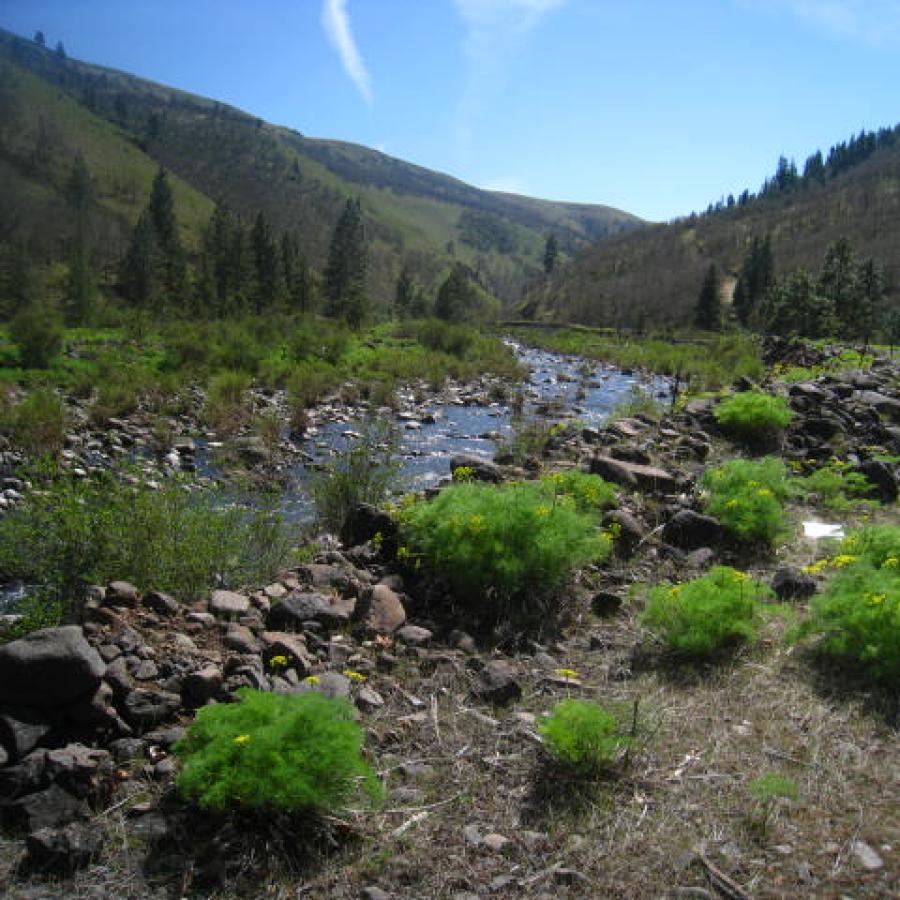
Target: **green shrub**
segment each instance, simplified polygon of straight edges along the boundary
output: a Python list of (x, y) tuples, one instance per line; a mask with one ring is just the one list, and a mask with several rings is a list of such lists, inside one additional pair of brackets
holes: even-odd
[(395, 480), (398, 468), (396, 457), (398, 438), (390, 421), (372, 419), (364, 423), (360, 436), (310, 480), (310, 490), (316, 509), (317, 519), (322, 526), (335, 533), (352, 531), (352, 518), (360, 504), (376, 505), (385, 500)]
[(769, 595), (770, 591), (765, 585), (730, 567), (718, 566), (700, 578), (680, 585), (662, 584), (652, 589), (641, 622), (675, 650), (692, 656), (703, 657), (715, 654), (728, 644), (741, 639), (751, 640), (756, 637), (759, 617), (759, 601)]
[(210, 381), (202, 414), (204, 420), (214, 429), (225, 434), (234, 434), (250, 420), (251, 408), (247, 395), (250, 385), (250, 377), (243, 371), (225, 370), (214, 376)]
[(0, 431), (9, 437), (13, 445), (31, 456), (49, 455), (56, 457), (64, 445), (67, 423), (67, 416), (65, 406), (56, 392), (48, 388), (43, 388), (30, 393), (24, 400), (17, 404), (5, 405), (0, 423)]
[(595, 703), (574, 699), (565, 699), (558, 704), (549, 718), (539, 725), (539, 730), (548, 750), (557, 762), (578, 775), (589, 777), (610, 768), (616, 761), (619, 751), (631, 744), (633, 739), (625, 734), (617, 717)]
[(851, 661), (859, 665), (875, 679), (894, 684), (900, 679), (900, 526), (876, 526), (851, 533), (841, 544), (840, 564), (821, 593), (811, 599), (809, 618), (798, 629), (798, 637), (814, 636), (820, 638), (819, 649), (826, 655)]
[(329, 392), (335, 389), (340, 382), (340, 375), (330, 364), (318, 361), (309, 361), (296, 364), (287, 379), (287, 391), (289, 403), (293, 409), (305, 409), (311, 407), (322, 397)]
[(49, 306), (37, 304), (31, 304), (20, 311), (10, 322), (8, 328), (11, 340), (18, 348), (21, 365), (26, 368), (47, 368), (62, 350), (64, 334), (62, 320), (58, 313)]
[(863, 505), (877, 506), (879, 501), (868, 499), (874, 490), (872, 485), (862, 473), (847, 470), (847, 464), (835, 460), (803, 478), (794, 479), (793, 484), (796, 492), (807, 499), (817, 502), (827, 509), (837, 511), (843, 511)]
[(543, 479), (552, 485), (557, 497), (570, 497), (574, 501), (577, 511), (585, 513), (599, 512), (614, 507), (617, 502), (615, 487), (598, 476), (575, 470), (569, 470), (552, 474)]
[(0, 518), (0, 575), (44, 586), (50, 596), (75, 606), (83, 596), (85, 584), (119, 579), (131, 580), (144, 590), (160, 589), (190, 600), (221, 584), (234, 587), (271, 577), (285, 561), (288, 549), (287, 529), (275, 510), (262, 497), (250, 512), (207, 492), (189, 492), (176, 482), (158, 490), (125, 484), (109, 473), (95, 480), (73, 482), (59, 479), (43, 491), (30, 494), (24, 502)]
[(448, 582), (457, 600), (488, 619), (525, 618), (546, 612), (546, 600), (553, 600), (562, 582), (581, 566), (606, 559), (610, 551), (610, 540), (598, 532), (592, 517), (579, 512), (572, 497), (558, 497), (551, 481), (496, 485), (461, 483), (448, 486), (431, 502), (414, 504), (403, 512), (401, 534), (407, 551)]
[(798, 785), (795, 780), (775, 773), (766, 773), (752, 780), (748, 785), (749, 792), (758, 800), (764, 803), (779, 798), (796, 799), (799, 793)]
[(362, 757), (363, 732), (354, 720), (352, 707), (347, 700), (328, 698), (315, 692), (299, 695), (283, 695), (243, 689), (238, 704), (208, 706), (200, 709), (185, 738), (175, 745), (175, 752), (185, 763), (176, 783), (181, 793), (205, 808), (221, 809), (236, 807), (276, 811), (306, 811), (312, 813), (338, 812), (362, 785), (374, 799), (382, 789), (373, 771)]
[(772, 543), (787, 530), (787, 518), (782, 505), (790, 491), (785, 465), (778, 459), (771, 456), (757, 461), (735, 459), (704, 473), (701, 483), (705, 490), (704, 505), (706, 511), (720, 521), (726, 529), (741, 539), (759, 539)]
[(722, 401), (715, 409), (714, 415), (721, 428), (727, 433), (750, 444), (763, 444), (771, 442), (791, 421), (793, 414), (785, 400), (777, 396), (757, 391), (744, 391), (736, 394)]

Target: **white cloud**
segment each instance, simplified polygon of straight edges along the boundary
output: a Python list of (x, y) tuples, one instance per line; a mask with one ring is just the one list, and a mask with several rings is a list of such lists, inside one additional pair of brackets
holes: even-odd
[(458, 147), (463, 157), (468, 154), (477, 121), (486, 113), (505, 84), (510, 66), (528, 36), (548, 13), (565, 5), (568, 0), (454, 0), (457, 11), (465, 26), (466, 32), (463, 45), (466, 69), (464, 86), (457, 113), (456, 133)]
[(873, 47), (900, 47), (900, 0), (740, 0), (742, 6), (755, 10), (761, 8), (777, 11), (788, 11), (798, 18), (839, 38)]
[(329, 39), (338, 52), (342, 64), (347, 74), (354, 83), (367, 104), (371, 106), (373, 99), (371, 79), (352, 34), (347, 6), (348, 0), (323, 0), (322, 13), (322, 24)]

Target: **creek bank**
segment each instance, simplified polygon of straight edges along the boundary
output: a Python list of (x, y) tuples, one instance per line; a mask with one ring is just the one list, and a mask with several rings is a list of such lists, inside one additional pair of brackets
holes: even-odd
[[(616, 617), (630, 585), (689, 575), (718, 561), (748, 561), (748, 549), (729, 545), (715, 521), (702, 514), (694, 489), (701, 471), (726, 450), (714, 417), (715, 400), (702, 400), (658, 422), (640, 415), (598, 425), (570, 424), (549, 437), (538, 465), (544, 469), (573, 466), (601, 472), (622, 487), (620, 507), (605, 514), (604, 525), (619, 525), (616, 555), (607, 566), (571, 588), (574, 606), (583, 608), (564, 628), (499, 652), (478, 642), (470, 622), (443, 620), (426, 586), (376, 553), (364, 529), (266, 585), (240, 592), (217, 591), (191, 607), (122, 581), (94, 587), (81, 624), (40, 632), (0, 648), (0, 817), (8, 830), (25, 838), (21, 851), (22, 872), (69, 874), (116, 850), (104, 845), (98, 819), (120, 803), (131, 810), (121, 823), (136, 853), (150, 861), (161, 848), (171, 849), (191, 827), (193, 812), (175, 797), (172, 785), (177, 768), (171, 749), (196, 709), (210, 702), (228, 702), (242, 686), (288, 693), (315, 691), (351, 699), (368, 731), (373, 752), (418, 757), (420, 734), (443, 690), (489, 730), (504, 706), (516, 707), (525, 689), (563, 695), (580, 690), (580, 681), (556, 671), (576, 642), (598, 658), (616, 683), (634, 676), (634, 648), (616, 644), (586, 616)], [(900, 366), (884, 360), (868, 371), (830, 375), (793, 385), (774, 383), (769, 388), (787, 396), (796, 415), (781, 448), (787, 460), (819, 462), (838, 452), (853, 468), (880, 472), (879, 492), (896, 496), (897, 465), (883, 458), (900, 453), (900, 431), (891, 419), (891, 401), (900, 401)], [(751, 557), (749, 562), (783, 599), (808, 597), (816, 581), (767, 557)], [(423, 805), (428, 766), (403, 763), (405, 783), (394, 796), (398, 805)], [(209, 878), (227, 880), (231, 844), (227, 841), (203, 862)], [(470, 830), (487, 853), (510, 853), (510, 837)], [(515, 734), (522, 747), (533, 741), (534, 716), (522, 709)], [(516, 844), (529, 840), (548, 842), (547, 834), (524, 829), (512, 835)], [(523, 472), (492, 464), (489, 480)], [(836, 424), (829, 439), (815, 423), (824, 418)], [(184, 868), (194, 865), (184, 844)]]

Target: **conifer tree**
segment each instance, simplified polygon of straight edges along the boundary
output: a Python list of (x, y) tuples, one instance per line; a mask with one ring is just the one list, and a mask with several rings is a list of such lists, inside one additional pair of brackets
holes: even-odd
[(466, 273), (465, 267), (457, 261), (453, 266), (447, 277), (439, 287), (435, 302), (434, 312), (435, 316), (446, 321), (456, 322), (461, 321), (470, 313), (476, 304), (477, 300), (474, 289)]
[(270, 309), (275, 305), (278, 288), (278, 258), (270, 228), (263, 214), (260, 210), (250, 233), (250, 241), (254, 270), (254, 303), (256, 315), (260, 315), (265, 310)]
[(123, 292), (127, 299), (139, 306), (148, 307), (155, 298), (158, 287), (159, 253), (153, 222), (149, 209), (145, 209), (139, 216), (127, 251), (121, 266), (120, 279)]
[(558, 245), (556, 237), (552, 232), (546, 236), (543, 260), (543, 267), (546, 275), (551, 275), (556, 267), (558, 256)]
[(715, 331), (720, 329), (722, 324), (722, 305), (720, 276), (715, 263), (711, 263), (706, 273), (695, 310), (694, 323), (699, 329)]
[(182, 246), (174, 213), (174, 200), (165, 169), (160, 166), (152, 186), (148, 209), (159, 251), (160, 263), (162, 267), (160, 281), (169, 301), (177, 301), (185, 289), (186, 264), (184, 251)]
[(849, 241), (843, 237), (828, 246), (818, 284), (818, 292), (830, 301), (836, 321), (836, 325), (844, 336), (850, 336), (854, 330), (854, 325), (862, 299), (862, 290), (859, 261)]
[(396, 284), (394, 305), (396, 315), (400, 318), (407, 318), (411, 313), (415, 297), (415, 285), (413, 280), (411, 271), (408, 264), (404, 263)]
[(365, 305), (364, 283), (367, 264), (367, 255), (360, 200), (348, 199), (333, 232), (326, 267), (323, 274), (323, 288), (327, 304), (327, 315), (361, 323)]

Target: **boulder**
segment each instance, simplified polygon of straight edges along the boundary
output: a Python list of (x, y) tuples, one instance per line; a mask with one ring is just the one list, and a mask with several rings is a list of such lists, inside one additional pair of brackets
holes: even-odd
[(348, 616), (345, 609), (333, 605), (329, 597), (321, 593), (297, 590), (271, 606), (266, 618), (267, 627), (274, 631), (300, 630), (305, 622), (315, 621), (327, 628), (339, 627), (347, 622)]
[(473, 470), (471, 476), (474, 480), (492, 483), (498, 483), (502, 481), (503, 477), (501, 469), (493, 462), (480, 457), (468, 454), (454, 454), (450, 460), (450, 469), (451, 473), (460, 468)]
[(77, 820), (82, 820), (88, 818), (89, 810), (85, 801), (74, 797), (58, 785), (52, 784), (43, 790), (25, 795), (3, 806), (0, 810), (3, 820), (9, 827), (26, 831), (32, 833), (43, 828), (57, 828)]
[(396, 638), (400, 642), (413, 647), (423, 646), (430, 642), (433, 636), (431, 631), (420, 626), (412, 625), (405, 625), (396, 632)]
[(217, 666), (207, 665), (202, 668), (186, 676), (182, 684), (182, 697), (186, 705), (193, 707), (200, 707), (217, 696), (223, 684), (223, 674)]
[(301, 678), (306, 676), (313, 664), (314, 659), (310, 653), (302, 636), (295, 634), (282, 632), (268, 631), (262, 634), (261, 638), (263, 645), (263, 661), (267, 667), (271, 667), (272, 660), (278, 657), (283, 657), (288, 661), (282, 668), (293, 668)]
[(160, 615), (168, 617), (178, 614), (179, 606), (176, 600), (168, 594), (156, 591), (152, 591), (145, 595), (142, 600), (143, 606)]
[(339, 537), (344, 547), (351, 547), (371, 541), (377, 534), (381, 534), (382, 546), (396, 547), (397, 524), (386, 511), (377, 508), (368, 504), (360, 504), (350, 512), (341, 528)]
[(171, 693), (146, 689), (137, 689), (128, 693), (122, 702), (122, 713), (126, 721), (137, 728), (145, 729), (154, 727), (170, 718), (181, 706), (181, 700), (179, 696)]
[(51, 730), (51, 726), (43, 720), (39, 713), (29, 710), (15, 710), (17, 711), (0, 714), (0, 745), (6, 750), (8, 761), (14, 762), (23, 758), (31, 752)]
[(0, 647), (0, 703), (45, 708), (63, 705), (95, 692), (107, 667), (98, 653), (85, 639), (81, 628), (77, 626), (65, 626), (36, 631)]
[(358, 622), (363, 630), (368, 633), (392, 633), (402, 626), (406, 620), (406, 612), (398, 594), (386, 585), (378, 584), (365, 590), (354, 607), (353, 619)]
[(48, 751), (46, 758), (46, 772), (49, 778), (77, 798), (86, 798), (97, 789), (99, 776), (110, 773), (112, 769), (112, 756), (106, 749), (90, 748), (78, 743), (72, 743), (64, 747)]
[(616, 509), (605, 512), (602, 519), (603, 526), (608, 529), (612, 528), (617, 534), (614, 544), (614, 548), (617, 554), (624, 558), (628, 558), (633, 555), (645, 535), (645, 530), (634, 516), (625, 510)]
[(513, 670), (509, 664), (501, 660), (496, 660), (488, 663), (476, 673), (472, 686), (472, 694), (479, 699), (496, 704), (505, 704), (520, 698), (522, 693), (522, 688)]
[(817, 586), (816, 579), (794, 567), (784, 567), (777, 570), (773, 577), (771, 586), (777, 597), (781, 601), (796, 599), (805, 599), (811, 596), (816, 592)]
[(688, 509), (682, 509), (664, 526), (661, 536), (665, 542), (685, 550), (691, 550), (709, 546), (721, 540), (722, 536), (722, 527), (717, 519), (696, 512)]
[(71, 875), (78, 869), (88, 865), (100, 852), (103, 842), (102, 832), (91, 826), (77, 821), (58, 828), (41, 828), (28, 835), (26, 842), (27, 855), (24, 864), (29, 871), (47, 874)]
[(137, 605), (139, 597), (139, 593), (136, 587), (131, 583), (124, 581), (113, 581), (108, 584), (105, 591), (103, 602), (104, 606), (133, 608)]
[(873, 486), (880, 501), (884, 503), (894, 503), (898, 498), (898, 483), (891, 466), (883, 461), (871, 459), (863, 462), (857, 467), (857, 471), (864, 475)]
[(209, 602), (209, 611), (218, 617), (223, 618), (239, 617), (247, 613), (250, 608), (250, 598), (245, 595), (230, 591), (222, 590), (215, 590), (212, 595)]
[(625, 487), (649, 492), (674, 493), (680, 489), (679, 480), (672, 474), (660, 468), (615, 459), (610, 456), (599, 455), (590, 459), (590, 473), (599, 475), (605, 479)]

